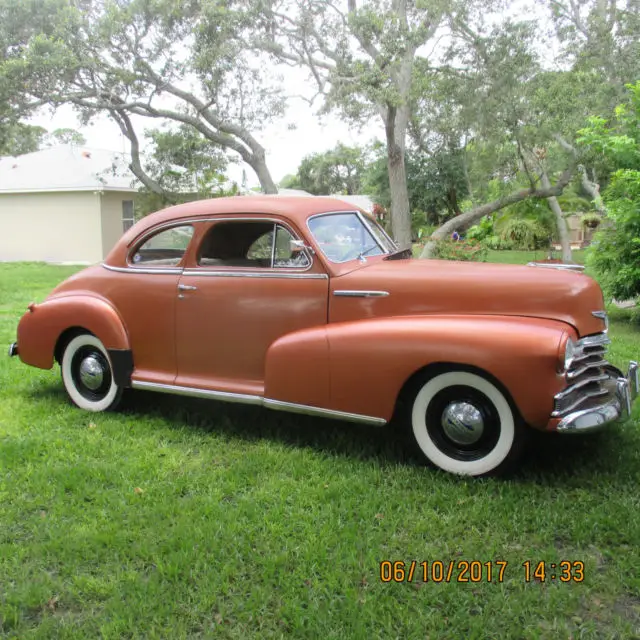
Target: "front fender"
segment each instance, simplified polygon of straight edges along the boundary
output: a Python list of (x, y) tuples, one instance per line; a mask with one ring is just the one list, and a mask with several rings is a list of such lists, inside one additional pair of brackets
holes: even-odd
[(275, 342), (267, 354), (265, 392), (266, 397), (390, 420), (398, 397), (406, 382), (417, 372), (431, 365), (442, 363), (455, 366), (469, 366), (488, 372), (506, 388), (524, 420), (533, 427), (545, 428), (553, 408), (553, 396), (567, 384), (558, 372), (558, 349), (565, 334), (577, 339), (574, 329), (565, 323), (535, 318), (467, 315), (463, 316), (421, 316), (380, 318), (332, 324), (291, 334)]
[(99, 338), (107, 349), (130, 350), (129, 339), (123, 321), (113, 306), (104, 299), (88, 292), (52, 297), (40, 304), (31, 304), (29, 310), (20, 320), (17, 331), (17, 339), (20, 359), (26, 364), (40, 368), (49, 369), (53, 366), (55, 345), (64, 331), (76, 327), (89, 331)]

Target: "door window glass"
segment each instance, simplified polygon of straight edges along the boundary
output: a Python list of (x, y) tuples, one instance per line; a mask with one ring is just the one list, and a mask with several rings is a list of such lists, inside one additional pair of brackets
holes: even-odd
[(158, 267), (175, 266), (180, 263), (189, 245), (193, 232), (193, 228), (190, 224), (162, 230), (144, 242), (134, 253), (130, 259), (134, 266)]
[(284, 227), (277, 225), (276, 238), (274, 257), (274, 267), (285, 267), (304, 268), (310, 266), (310, 260), (302, 246), (295, 244), (295, 239), (291, 233)]

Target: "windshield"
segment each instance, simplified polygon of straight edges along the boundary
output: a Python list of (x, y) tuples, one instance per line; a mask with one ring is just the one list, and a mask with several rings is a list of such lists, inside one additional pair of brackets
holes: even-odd
[(385, 255), (397, 250), (396, 246), (379, 224), (373, 220), (366, 218), (366, 225), (360, 214), (353, 212), (348, 213), (339, 213), (325, 214), (313, 217), (308, 222), (309, 228), (315, 240), (326, 257), (333, 262), (340, 263), (366, 256)]

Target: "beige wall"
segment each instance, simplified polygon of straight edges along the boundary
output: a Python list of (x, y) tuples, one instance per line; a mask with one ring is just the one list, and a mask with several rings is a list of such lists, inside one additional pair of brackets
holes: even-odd
[(123, 233), (122, 212), (122, 202), (125, 200), (134, 200), (135, 193), (121, 192), (103, 192), (101, 199), (101, 218), (102, 240), (102, 246), (103, 258), (108, 254)]
[(67, 192), (63, 193), (36, 193), (0, 194), (0, 261), (90, 262), (99, 262), (103, 256), (100, 196), (93, 192)]

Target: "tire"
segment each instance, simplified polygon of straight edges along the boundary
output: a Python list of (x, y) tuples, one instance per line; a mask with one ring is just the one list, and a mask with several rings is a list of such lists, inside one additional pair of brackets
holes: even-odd
[(63, 383), (69, 397), (76, 406), (87, 411), (98, 412), (113, 410), (119, 405), (124, 390), (114, 382), (112, 365), (105, 347), (97, 337), (89, 334), (82, 334), (73, 338), (65, 347), (61, 362), (61, 371)]
[(455, 474), (469, 476), (495, 475), (511, 468), (521, 453), (526, 435), (524, 425), (504, 393), (485, 377), (466, 371), (448, 371), (420, 381), (410, 407), (410, 420), (415, 442), (430, 463), (443, 470)]

